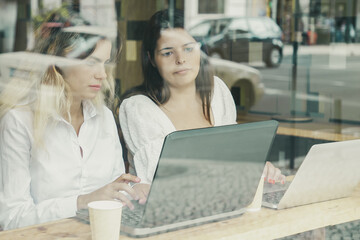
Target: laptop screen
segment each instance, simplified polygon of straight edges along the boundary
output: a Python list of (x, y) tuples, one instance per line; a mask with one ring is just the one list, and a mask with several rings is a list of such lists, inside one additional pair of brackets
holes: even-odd
[(269, 150), (275, 135), (278, 124), (276, 121), (266, 121), (262, 122), (249, 123), (173, 132), (166, 137), (146, 205), (142, 225), (148, 228), (226, 213), (244, 209), (252, 202), (260, 179)]

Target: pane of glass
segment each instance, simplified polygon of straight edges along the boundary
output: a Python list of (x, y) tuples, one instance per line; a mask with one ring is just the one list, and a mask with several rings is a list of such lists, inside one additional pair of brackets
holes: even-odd
[(192, 36), (199, 37), (204, 37), (210, 35), (212, 26), (211, 22), (207, 22), (200, 24), (190, 29), (189, 32)]
[(246, 19), (234, 19), (229, 26), (229, 30), (233, 31), (240, 30), (246, 32), (249, 30), (248, 27)]

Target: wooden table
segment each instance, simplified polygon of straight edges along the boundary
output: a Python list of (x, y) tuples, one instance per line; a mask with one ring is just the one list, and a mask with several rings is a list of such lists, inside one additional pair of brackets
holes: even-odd
[(327, 132), (310, 130), (304, 129), (300, 129), (287, 127), (283, 127), (279, 126), (277, 132), (277, 134), (281, 135), (285, 135), (297, 137), (302, 137), (306, 138), (319, 139), (331, 141), (341, 141), (358, 139), (359, 138), (351, 135), (346, 135), (344, 134)]
[[(332, 225), (353, 221), (360, 219), (360, 188), (358, 188), (351, 197), (323, 202), (282, 210), (275, 210), (264, 208), (256, 212), (248, 212), (239, 217), (228, 220), (198, 226), (153, 236), (141, 239), (152, 240), (189, 239), (219, 240), (234, 239), (274, 239), (283, 237)], [(39, 239), (44, 239), (48, 240), (53, 239), (91, 239), (90, 226), (74, 218), (71, 218), (43, 224), (2, 232), (0, 234), (0, 240)], [(120, 239), (134, 239), (120, 235)]]

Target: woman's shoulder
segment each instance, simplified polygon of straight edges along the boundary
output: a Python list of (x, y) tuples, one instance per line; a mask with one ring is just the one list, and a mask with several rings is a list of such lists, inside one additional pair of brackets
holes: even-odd
[(211, 103), (215, 120), (215, 124), (217, 125), (232, 124), (236, 122), (236, 109), (235, 105), (234, 100), (229, 89), (225, 83), (220, 78), (216, 77), (214, 77), (214, 89), (212, 101)]
[(25, 106), (23, 107), (17, 107), (13, 108), (8, 111), (3, 115), (2, 119), (15, 119), (19, 120), (28, 119), (32, 119), (33, 117), (33, 112), (30, 107)]
[(113, 111), (108, 107), (109, 106), (103, 105), (101, 110), (103, 114), (106, 118), (111, 117), (112, 120), (113, 117), (113, 113), (114, 115)]
[(229, 91), (227, 86), (223, 80), (216, 76), (214, 76), (214, 91), (216, 90), (225, 91), (223, 90)]
[(130, 97), (123, 100), (120, 106), (120, 109), (122, 109), (126, 111), (128, 110), (139, 109), (150, 110), (157, 109), (158, 107), (150, 98), (142, 94), (138, 94)]
[(24, 107), (26, 106), (22, 107), (16, 107), (6, 112), (0, 119), (1, 125), (15, 125), (13, 126), (23, 125), (27, 127), (31, 127), (32, 126), (33, 118), (33, 113), (30, 107)]
[(219, 101), (222, 99), (226, 99), (230, 97), (230, 96), (232, 97), (231, 93), (228, 87), (223, 80), (216, 76), (214, 76), (214, 83), (213, 94), (213, 98), (215, 101)]
[(124, 100), (120, 106), (119, 114), (120, 124), (122, 128), (130, 125), (136, 128), (142, 129), (147, 128), (150, 130), (155, 129), (160, 132), (167, 131), (172, 128), (172, 124), (158, 105), (153, 102), (150, 98), (144, 95), (135, 95)]

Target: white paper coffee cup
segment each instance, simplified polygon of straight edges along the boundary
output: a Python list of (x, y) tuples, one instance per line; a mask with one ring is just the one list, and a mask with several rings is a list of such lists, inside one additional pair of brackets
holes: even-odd
[(95, 201), (88, 204), (90, 222), (92, 235), (92, 240), (117, 240), (119, 239), (121, 220), (122, 208), (123, 204), (117, 201)]

